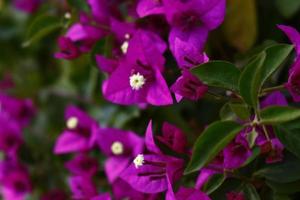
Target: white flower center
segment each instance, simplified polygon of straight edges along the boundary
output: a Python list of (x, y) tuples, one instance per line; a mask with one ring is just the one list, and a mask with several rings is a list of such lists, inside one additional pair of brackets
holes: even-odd
[(143, 154), (138, 154), (136, 158), (135, 158), (133, 162), (136, 168), (138, 168), (142, 166), (143, 166), (144, 162), (144, 158)]
[(129, 46), (129, 42), (128, 41), (124, 41), (122, 45), (121, 46), (121, 50), (123, 54), (126, 54)]
[(66, 12), (64, 16), (66, 19), (71, 19), (72, 15), (71, 17), (71, 13), (67, 12)]
[(137, 168), (137, 169), (142, 166), (143, 166), (144, 162), (145, 164), (145, 159), (143, 154), (138, 154), (133, 161), (135, 168)]
[(113, 154), (118, 155), (122, 154), (124, 150), (123, 144), (120, 142), (117, 141), (115, 142), (111, 145), (111, 150)]
[(145, 77), (139, 73), (135, 73), (137, 74), (134, 74), (129, 77), (130, 85), (133, 90), (138, 90), (142, 88), (146, 81)]
[(77, 127), (78, 123), (78, 119), (75, 117), (70, 117), (67, 121), (66, 126), (67, 124), (67, 128), (71, 129), (75, 129)]

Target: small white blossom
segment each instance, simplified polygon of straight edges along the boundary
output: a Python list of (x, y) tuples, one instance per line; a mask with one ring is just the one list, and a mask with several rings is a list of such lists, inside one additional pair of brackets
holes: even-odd
[(134, 74), (129, 77), (130, 85), (133, 90), (138, 90), (142, 88), (146, 81), (145, 77), (139, 73), (135, 73), (137, 74)]
[(145, 159), (144, 161), (144, 157), (143, 154), (138, 154), (136, 158), (135, 158), (133, 162), (136, 168), (138, 168), (142, 166), (143, 166)]
[(122, 143), (117, 141), (115, 142), (111, 145), (111, 149), (112, 153), (116, 155), (120, 155), (124, 152), (124, 148)]
[(128, 41), (124, 41), (122, 45), (121, 46), (121, 50), (123, 54), (126, 54), (129, 46), (129, 42)]
[(64, 16), (66, 19), (71, 19), (72, 15), (71, 17), (71, 13), (67, 12), (66, 12)]
[(67, 127), (67, 128), (71, 129), (75, 129), (77, 127), (78, 123), (78, 119), (75, 117), (70, 117), (67, 121), (66, 125)]

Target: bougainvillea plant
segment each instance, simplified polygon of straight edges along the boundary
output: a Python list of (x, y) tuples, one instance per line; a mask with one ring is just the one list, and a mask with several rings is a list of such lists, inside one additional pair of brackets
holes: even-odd
[(40, 0), (0, 0), (0, 153), (0, 195), (3, 200), (144, 200), (296, 200), (300, 198), (300, 35), (300, 2), (295, 0), (258, 1), (250, 0)]

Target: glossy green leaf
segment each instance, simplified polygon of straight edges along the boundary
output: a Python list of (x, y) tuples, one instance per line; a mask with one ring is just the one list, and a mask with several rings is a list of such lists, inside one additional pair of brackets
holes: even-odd
[(294, 194), (292, 193), (300, 192), (300, 181), (298, 181), (287, 183), (280, 183), (272, 181), (266, 181), (266, 183), (275, 193), (280, 194)]
[(300, 9), (300, 1), (298, 0), (275, 0), (275, 5), (276, 3), (277, 8), (283, 17), (284, 16), (286, 18), (290, 18), (294, 16)]
[(216, 174), (212, 176), (203, 187), (203, 191), (208, 194), (210, 194), (219, 188), (225, 180), (226, 178), (227, 177), (223, 174)]
[(230, 103), (229, 105), (231, 109), (240, 119), (244, 120), (249, 119), (249, 118), (251, 114), (247, 105), (243, 104), (234, 103)]
[(251, 184), (246, 184), (243, 189), (243, 191), (245, 195), (247, 200), (260, 200), (260, 197), (256, 190), (256, 188)]
[(278, 182), (279, 183), (287, 183), (291, 182), (298, 181), (300, 180), (300, 172), (299, 168), (300, 164), (300, 160), (297, 158), (291, 155), (285, 155), (284, 161), (279, 163), (274, 164), (270, 164), (254, 173), (255, 176), (263, 177), (270, 181)]
[(261, 121), (259, 122), (262, 124), (274, 124), (286, 122), (294, 120), (300, 117), (300, 109), (286, 106), (271, 106), (264, 109), (260, 112)]
[(220, 118), (223, 121), (230, 120), (234, 120), (238, 117), (236, 115), (232, 110), (230, 106), (230, 103), (225, 103), (227, 104), (224, 104), (220, 110), (219, 114)]
[[(275, 130), (276, 135), (288, 150), (295, 155), (300, 159), (300, 129), (290, 129), (284, 126), (279, 125), (279, 126), (276, 127)], [(295, 122), (295, 123), (299, 123), (299, 121)]]
[(245, 68), (243, 72), (241, 74), (239, 81), (239, 85), (240, 95), (242, 96), (246, 103), (254, 107), (258, 106), (257, 105), (259, 91), (260, 87), (261, 73), (261, 69), (263, 64), (266, 57), (266, 54), (267, 53), (263, 52), (253, 58), (244, 68)]
[(223, 25), (223, 29), (225, 37), (228, 43), (232, 46), (236, 48), (241, 51), (245, 51), (252, 47), (256, 40), (257, 36), (257, 18), (255, 0), (227, 0), (227, 9), (228, 11)]
[(266, 57), (263, 65), (261, 69), (261, 74), (262, 72), (261, 79), (261, 87), (268, 78), (280, 67), (283, 62), (287, 57), (290, 53), (292, 51), (293, 47), (292, 45), (284, 44), (275, 44), (265, 49), (266, 55)]
[(42, 38), (48, 35), (54, 31), (62, 27), (63, 25), (61, 21), (58, 17), (47, 15), (41, 15), (43, 16), (39, 16), (35, 19), (34, 19), (29, 27), (28, 31), (26, 35), (26, 39), (24, 43), (23, 42), (23, 47), (26, 47), (30, 45), (35, 42), (39, 41)]
[(222, 61), (210, 61), (212, 62), (205, 63), (197, 67), (192, 69), (191, 72), (198, 77), (201, 81), (210, 86), (218, 87), (227, 89), (229, 90), (238, 91), (238, 81), (240, 74), (240, 72), (238, 68), (234, 65), (228, 62)]
[(230, 143), (230, 142), (244, 127), (233, 121), (218, 121), (208, 126), (204, 131), (198, 138), (194, 145), (193, 150), (192, 157), (185, 171), (185, 175), (186, 174), (196, 171), (200, 169), (212, 160), (226, 145)]

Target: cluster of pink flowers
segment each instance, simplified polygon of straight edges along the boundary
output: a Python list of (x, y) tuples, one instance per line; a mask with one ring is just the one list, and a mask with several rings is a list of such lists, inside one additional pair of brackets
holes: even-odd
[[(141, 105), (149, 104), (154, 105), (166, 105), (174, 103), (168, 86), (163, 76), (165, 69), (165, 59), (164, 54), (168, 48), (172, 53), (182, 71), (182, 75), (177, 80), (171, 87), (171, 91), (175, 94), (177, 102), (184, 98), (193, 100), (197, 100), (203, 96), (207, 91), (207, 87), (187, 70), (209, 60), (204, 52), (204, 48), (209, 31), (213, 30), (221, 24), (224, 18), (225, 10), (225, 0), (205, 1), (192, 0), (190, 1), (173, 1), (163, 0), (159, 1), (147, 0), (143, 0), (136, 2), (129, 1), (124, 3), (127, 7), (125, 16), (119, 9), (119, 1), (104, 1), (88, 0), (91, 12), (89, 13), (80, 12), (80, 18), (79, 22), (75, 23), (66, 31), (65, 35), (60, 37), (58, 43), (61, 51), (55, 54), (55, 58), (74, 59), (85, 53), (90, 52), (93, 46), (100, 40), (108, 36), (113, 37), (111, 56), (96, 55), (96, 60), (98, 64), (100, 71), (107, 73), (109, 77), (102, 85), (102, 91), (106, 99), (117, 104), (132, 105), (130, 104)], [(168, 45), (162, 38), (168, 37)], [(161, 31), (162, 26), (166, 29)]]
[(69, 185), (71, 189), (73, 199), (94, 199), (105, 200), (111, 198), (109, 194), (99, 194), (93, 178), (98, 172), (98, 163), (97, 159), (91, 157), (89, 153), (98, 149), (106, 158), (104, 165), (104, 170), (108, 180), (111, 185), (114, 199), (122, 199), (126, 198), (133, 199), (161, 199), (162, 192), (166, 192), (166, 199), (172, 200), (179, 199), (183, 196), (187, 198), (191, 196), (200, 199), (209, 199), (204, 193), (194, 188), (189, 188), (181, 187), (175, 194), (172, 185), (182, 177), (184, 166), (184, 160), (164, 153), (159, 148), (155, 142), (156, 139), (173, 151), (181, 155), (189, 156), (185, 135), (180, 129), (168, 123), (164, 123), (162, 129), (162, 135), (157, 136), (155, 140), (152, 128), (152, 121), (149, 122), (144, 138), (131, 131), (120, 130), (113, 128), (102, 128), (90, 117), (77, 107), (69, 106), (66, 111), (66, 128), (61, 135), (57, 139), (54, 151), (56, 154), (75, 153), (74, 158), (66, 163), (66, 167), (71, 174), (68, 180)]
[[(209, 32), (217, 28), (224, 20), (226, 0), (148, 0), (130, 1), (86, 0), (91, 12), (81, 11), (77, 21), (69, 26), (64, 35), (58, 38), (59, 51), (55, 53), (54, 58), (72, 60), (92, 51), (98, 41), (107, 40), (112, 48), (107, 55), (94, 55), (100, 72), (107, 74), (107, 79), (103, 81), (101, 88), (104, 98), (113, 103), (123, 105), (134, 105), (144, 108), (149, 105), (158, 106), (170, 105), (183, 99), (196, 101), (203, 97), (208, 90), (208, 86), (189, 71), (198, 65), (208, 62), (209, 58), (204, 51)], [(64, 164), (69, 173), (67, 181), (72, 199), (89, 200), (131, 199), (135, 200), (146, 199), (152, 200), (165, 198), (167, 200), (208, 200), (212, 199), (204, 191), (205, 184), (215, 175), (226, 174), (226, 179), (234, 176), (232, 172), (242, 167), (254, 153), (254, 147), (259, 148), (265, 163), (277, 163), (283, 160), (284, 146), (276, 136), (272, 126), (255, 123), (257, 113), (245, 121), (239, 119), (235, 122), (244, 126), (232, 141), (211, 161), (199, 170), (197, 179), (188, 187), (180, 185), (187, 162), (191, 159), (191, 150), (187, 144), (186, 134), (175, 126), (166, 122), (162, 126), (161, 134), (154, 134), (152, 120), (148, 124), (143, 137), (133, 131), (104, 127), (77, 106), (69, 105), (65, 111), (66, 127), (56, 140), (54, 151), (55, 155), (71, 154), (72, 158)], [(0, 92), (0, 149), (6, 154), (0, 164), (0, 180), (1, 192), (5, 199), (22, 200), (32, 188), (27, 170), (18, 160), (18, 152), (23, 142), (21, 131), (27, 125), (35, 110), (30, 100), (20, 100)], [(291, 27), (280, 25), (279, 27), (289, 38), (296, 48), (296, 58), (289, 72), (289, 79), (285, 85), (296, 103), (300, 101), (300, 33)], [(260, 110), (272, 106), (287, 106), (288, 102), (280, 91), (275, 91), (261, 97), (259, 104)], [(166, 77), (166, 56), (169, 52), (177, 64), (180, 74), (169, 87)], [(27, 4), (21, 4), (25, 1), (15, 0), (15, 6), (29, 12), (33, 12), (41, 1), (37, 0)], [(97, 177), (104, 170), (111, 193), (102, 190)], [(244, 194), (232, 191), (226, 194), (227, 200), (246, 199)], [(66, 195), (58, 192), (55, 198), (67, 199)], [(100, 163), (96, 156), (100, 152), (105, 159)], [(248, 138), (253, 130), (256, 134), (252, 141)], [(54, 197), (50, 195), (43, 198), (50, 199)], [(162, 146), (168, 150), (164, 152)]]
[(6, 94), (5, 89), (11, 85), (4, 81), (0, 85), (0, 151), (3, 152), (1, 156), (0, 167), (0, 192), (4, 199), (11, 200), (20, 200), (25, 199), (26, 195), (30, 193), (32, 189), (32, 185), (30, 180), (30, 176), (26, 166), (21, 162), (19, 158), (18, 153), (24, 141), (22, 133), (24, 129), (29, 123), (35, 112), (35, 107), (34, 109), (33, 102), (29, 99), (19, 99), (10, 95)]
[[(85, 53), (89, 52), (98, 41), (108, 36), (113, 37), (112, 48), (109, 57), (102, 55), (96, 55), (96, 60), (100, 71), (108, 74), (108, 78), (102, 84), (102, 93), (107, 100), (117, 104), (145, 106), (149, 104), (159, 106), (173, 104), (172, 91), (177, 102), (184, 98), (197, 101), (207, 92), (208, 87), (190, 73), (190, 69), (209, 60), (208, 56), (204, 53), (204, 48), (209, 32), (217, 27), (222, 23), (225, 13), (225, 0), (211, 0), (207, 1), (193, 0), (188, 1), (172, 0), (142, 0), (125, 4), (127, 7), (125, 15), (117, 8), (118, 1), (88, 0), (91, 13), (80, 13), (80, 21), (72, 25), (65, 34), (59, 38), (60, 52), (55, 54), (55, 58), (74, 59)], [(76, 151), (78, 155), (67, 166), (71, 173), (70, 186), (75, 196), (85, 194), (88, 199), (96, 195), (90, 176), (75, 175), (74, 170), (79, 162), (89, 158), (83, 153), (98, 146), (103, 154), (107, 156), (104, 166), (107, 177), (113, 189), (113, 198), (120, 199), (127, 197), (131, 199), (155, 199), (160, 197), (161, 192), (165, 192), (167, 200), (182, 199), (210, 199), (201, 190), (204, 185), (213, 175), (240, 168), (251, 157), (254, 144), (261, 149), (261, 154), (265, 155), (267, 164), (282, 161), (284, 147), (274, 133), (272, 127), (267, 127), (269, 135), (267, 139), (261, 127), (256, 127), (257, 135), (252, 146), (248, 143), (248, 136), (254, 127), (250, 126), (241, 131), (238, 135), (211, 163), (201, 170), (194, 188), (187, 188), (180, 186), (176, 193), (173, 189), (174, 183), (182, 177), (185, 159), (164, 154), (156, 145), (152, 131), (152, 122), (149, 123), (144, 139), (131, 132), (99, 127), (96, 122), (72, 107), (66, 110), (67, 125), (68, 129), (59, 137), (55, 149), (55, 153), (67, 153)], [(163, 136), (158, 136), (157, 140), (179, 155), (190, 157), (189, 149), (187, 149), (184, 135), (178, 128), (166, 123), (163, 127)], [(164, 77), (165, 67), (165, 53), (169, 49), (182, 73), (169, 89)], [(296, 101), (299, 95), (297, 77), (297, 58), (291, 71), (289, 81), (286, 85)], [(266, 97), (261, 103), (262, 108), (272, 105), (287, 105), (285, 98), (280, 92), (275, 92)], [(299, 33), (290, 27), (279, 26), (295, 44), (298, 56)], [(228, 193), (227, 199), (244, 199), (242, 194)], [(81, 187), (82, 191), (78, 191), (74, 189), (80, 183), (91, 187), (85, 188)], [(96, 172), (96, 162), (86, 171)], [(169, 38), (167, 42), (162, 38)]]

